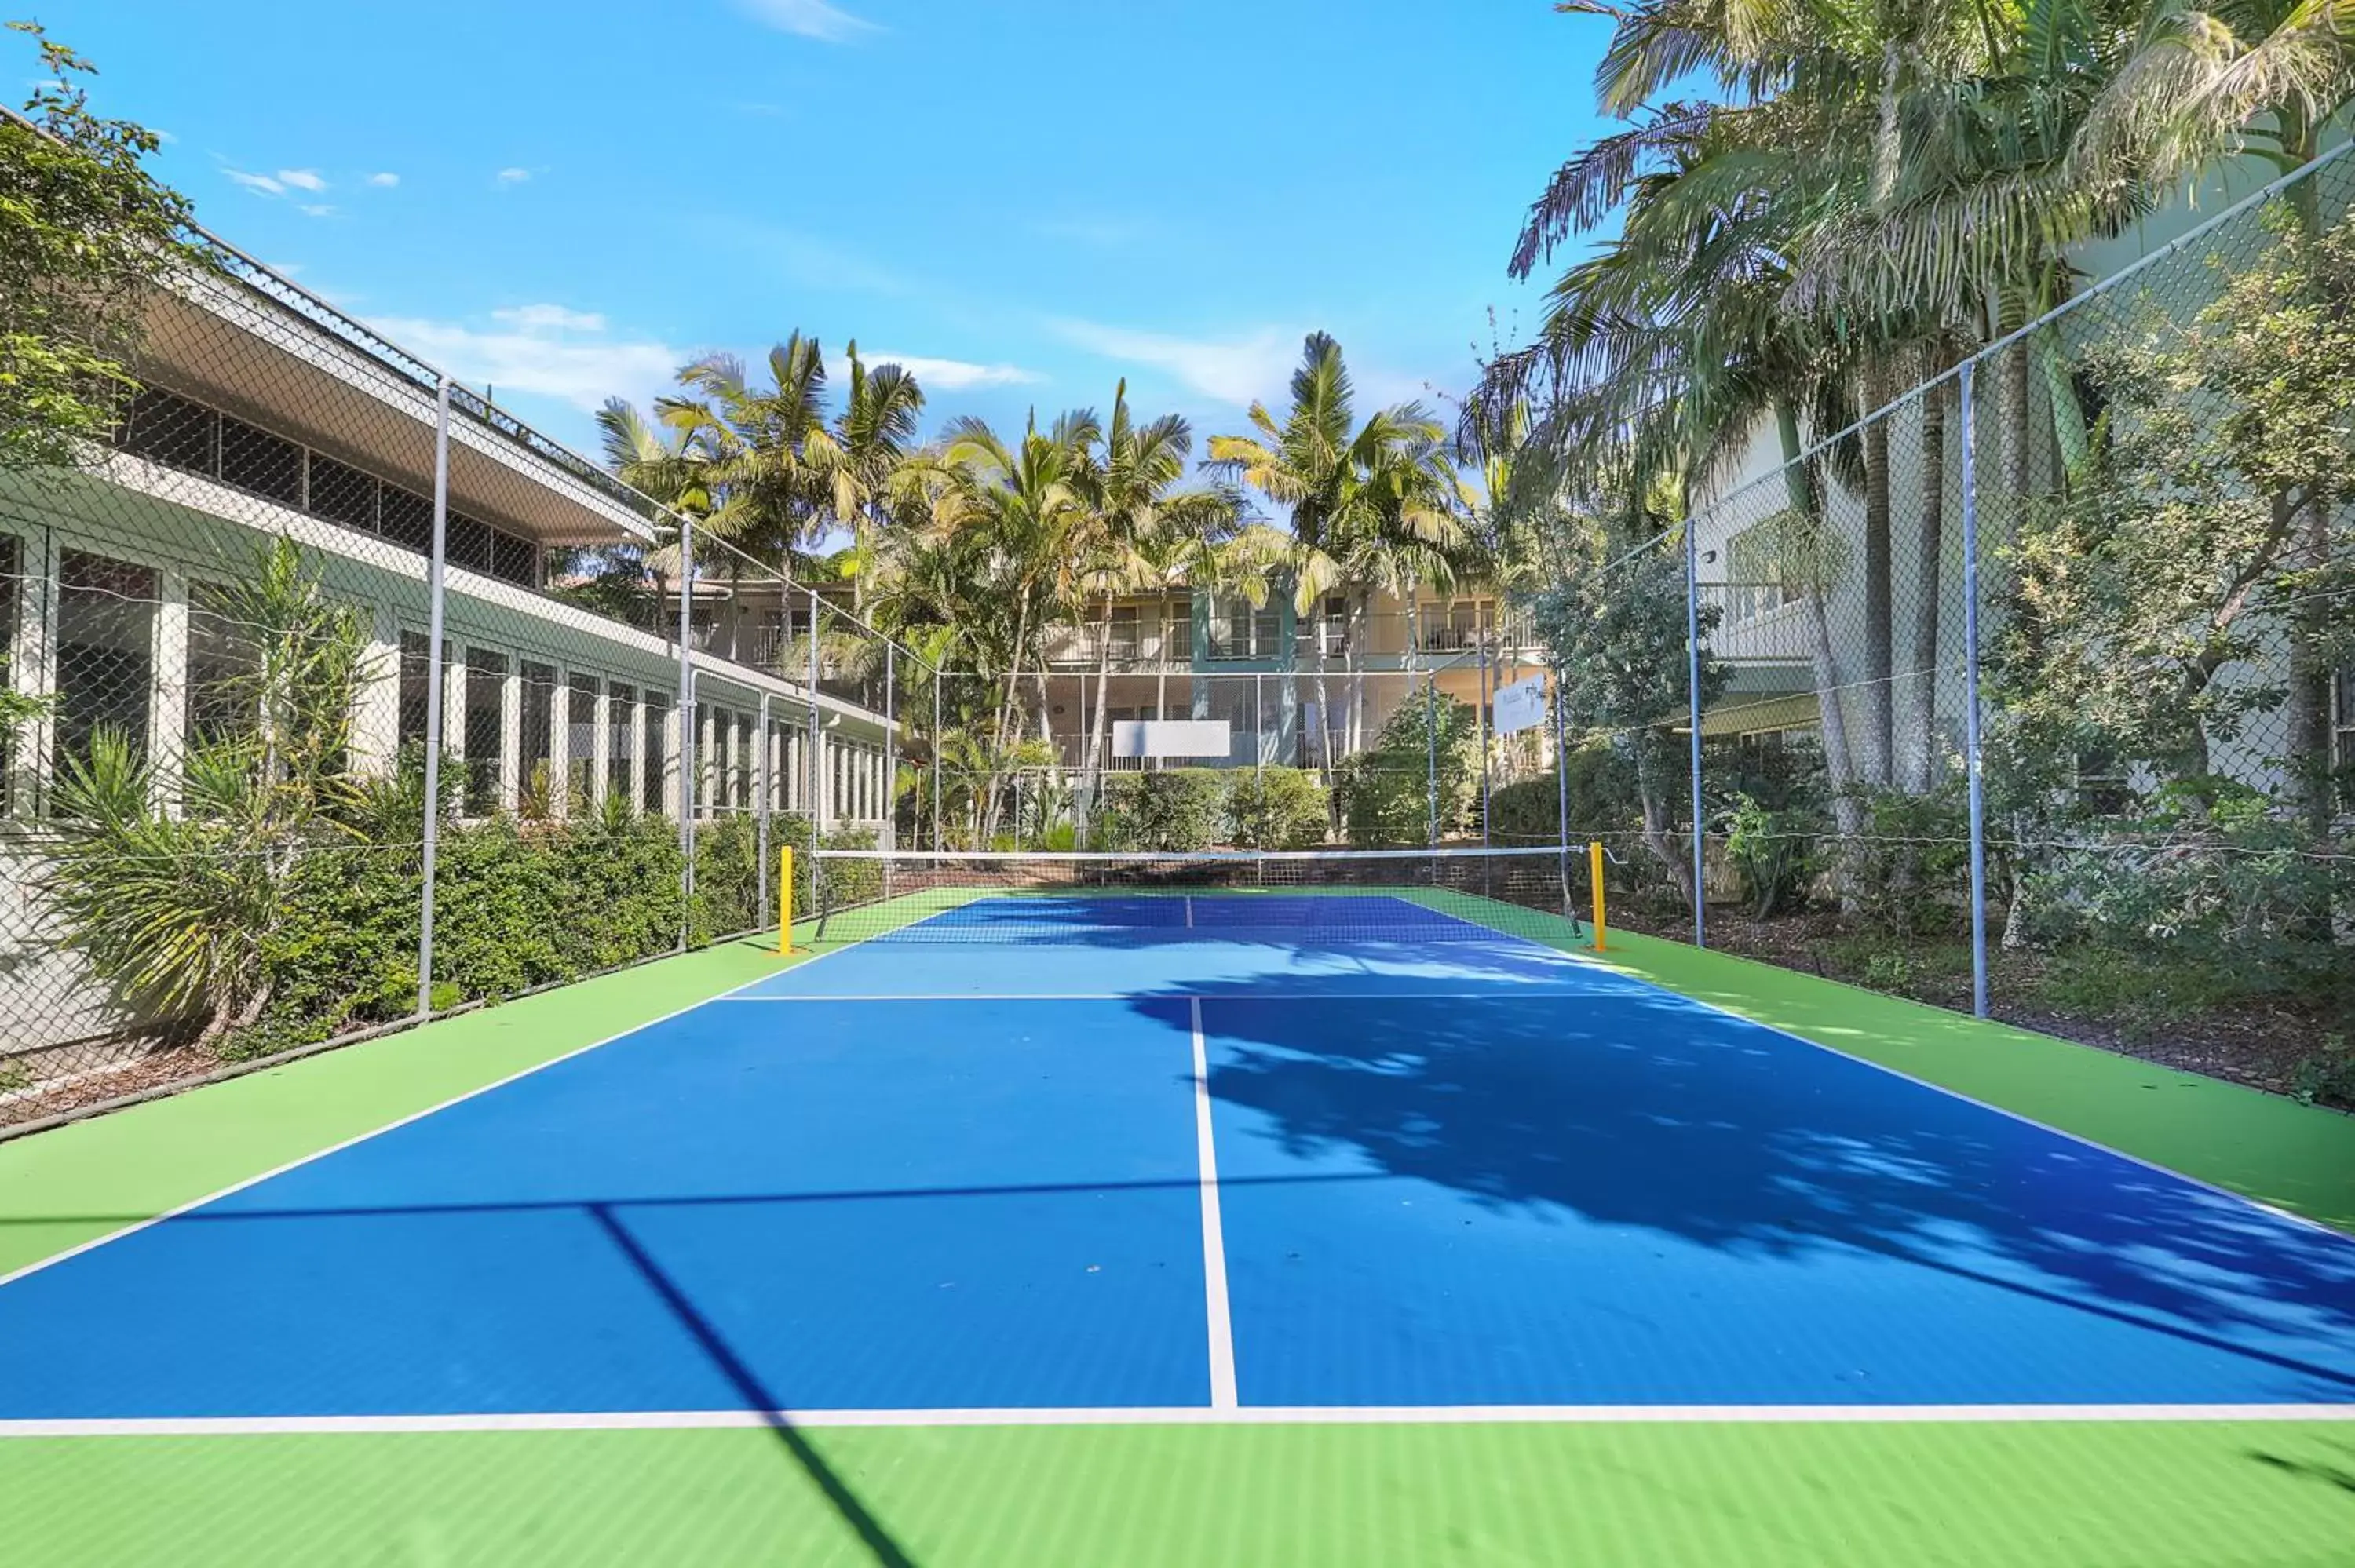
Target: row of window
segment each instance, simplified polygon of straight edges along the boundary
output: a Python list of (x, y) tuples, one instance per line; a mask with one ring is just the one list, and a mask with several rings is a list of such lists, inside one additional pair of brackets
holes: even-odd
[[(115, 435), (121, 449), (165, 465), (212, 478), (237, 489), (424, 555), (432, 549), (432, 499), (176, 394), (150, 387), (132, 398)], [(451, 510), (446, 516), (445, 551), (450, 563), (524, 587), (538, 587), (538, 552), (532, 541)]]
[[(259, 660), (232, 612), (232, 589), (199, 580), (188, 583), (184, 646), (158, 637), (163, 575), (154, 567), (69, 548), (61, 551), (50, 625), (52, 719), (45, 774), (54, 780), (88, 756), (101, 730), (122, 736), (136, 755), (180, 758), (251, 726)], [(560, 768), (563, 798), (574, 803), (622, 799), (645, 810), (675, 810), (671, 697), (666, 692), (471, 646), (447, 650), (450, 680), (460, 684), (449, 748), (466, 814), (485, 817), (510, 803), (527, 816), (552, 814)], [(749, 810), (759, 804), (758, 715), (707, 702), (698, 749), (702, 811)], [(429, 705), (429, 638), (406, 630), (400, 637), (395, 740), (402, 745), (424, 739)], [(17, 591), (27, 577), (27, 544), (16, 535), (0, 535), (0, 667), (19, 641), (23, 615), (40, 598)], [(835, 786), (837, 805), (854, 813), (875, 809), (877, 789), (848, 763)], [(15, 757), (0, 755), (0, 811), (28, 805), (6, 795), (24, 781)], [(509, 674), (517, 677), (516, 776), (505, 777)], [(802, 789), (775, 769), (771, 801), (779, 808)], [(159, 715), (169, 725), (168, 698), (178, 698), (177, 734), (156, 736)], [(772, 722), (781, 738), (799, 733), (781, 721)], [(178, 670), (160, 668), (161, 657), (175, 658)]]

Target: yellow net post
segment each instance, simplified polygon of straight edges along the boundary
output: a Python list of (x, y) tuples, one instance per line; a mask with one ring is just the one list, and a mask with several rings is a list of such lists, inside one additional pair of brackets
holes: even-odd
[(1603, 844), (1598, 841), (1590, 842), (1590, 862), (1594, 936), (1593, 947), (1596, 952), (1605, 951), (1605, 889), (1604, 874), (1605, 852)]
[(780, 848), (779, 891), (780, 927), (777, 950), (780, 956), (789, 956), (792, 950), (791, 945), (794, 895), (794, 848), (788, 844)]

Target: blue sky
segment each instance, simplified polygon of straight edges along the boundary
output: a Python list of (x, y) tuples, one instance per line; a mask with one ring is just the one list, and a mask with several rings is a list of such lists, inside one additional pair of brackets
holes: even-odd
[(794, 328), (914, 363), (932, 394), (927, 423), (966, 411), (1017, 424), (1028, 407), (1106, 406), (1124, 374), (1140, 410), (1184, 412), (1202, 435), (1238, 428), (1252, 396), (1279, 401), (1303, 332), (1321, 326), (1342, 339), (1364, 394), (1384, 401), (1465, 387), (1493, 306), (1508, 336), (1537, 315), (1539, 290), (1509, 282), (1503, 268), (1522, 212), (1552, 167), (1599, 128), (1590, 82), (1608, 23), (1554, 13), (1548, 0), (55, 0), (38, 12), (53, 35), (97, 61), (96, 106), (166, 132), (161, 168), (212, 228), (568, 440), (591, 443), (590, 411), (610, 392), (645, 400), (682, 360), (718, 348), (751, 355)]

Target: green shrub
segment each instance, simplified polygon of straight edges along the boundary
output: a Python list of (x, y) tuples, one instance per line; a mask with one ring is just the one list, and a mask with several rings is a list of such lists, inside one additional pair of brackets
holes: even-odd
[(1210, 848), (1218, 839), (1225, 809), (1226, 789), (1219, 771), (1206, 768), (1181, 768), (1160, 771), (1114, 773), (1104, 779), (1095, 829), (1115, 850), (1182, 853)]
[(1865, 799), (1866, 822), (1862, 837), (1842, 843), (1841, 872), (1844, 891), (1861, 920), (1908, 938), (1959, 929), (1965, 921), (1968, 893), (1969, 833), (1963, 784), (1958, 779), (1925, 795), (1892, 789), (1875, 791)]
[(2293, 1068), (2291, 1093), (2300, 1103), (2330, 1105), (2344, 1109), (2355, 1109), (2355, 1049), (2350, 1049), (2345, 1036), (2334, 1035), (2326, 1038), (2322, 1049), (2301, 1058)]
[[(1349, 843), (1359, 848), (1404, 847), (1426, 843), (1433, 832), (1431, 789), (1435, 768), (1438, 795), (1437, 834), (1444, 839), (1462, 830), (1476, 808), (1479, 793), (1480, 762), (1477, 712), (1468, 704), (1443, 698), (1433, 710), (1415, 701), (1401, 705), (1382, 726), (1369, 748), (1343, 761), (1336, 770), (1334, 801)], [(1434, 758), (1433, 726), (1437, 729)]]
[(1271, 850), (1305, 850), (1325, 843), (1329, 829), (1329, 795), (1312, 770), (1271, 767), (1254, 770), (1235, 770), (1226, 796), (1226, 813), (1231, 843), (1243, 848)]
[(1828, 824), (1821, 812), (1811, 805), (1772, 809), (1749, 793), (1739, 793), (1725, 814), (1727, 855), (1742, 878), (1751, 914), (1764, 919), (1789, 905), (1804, 902), (1807, 887), (1819, 867), (1818, 843)]

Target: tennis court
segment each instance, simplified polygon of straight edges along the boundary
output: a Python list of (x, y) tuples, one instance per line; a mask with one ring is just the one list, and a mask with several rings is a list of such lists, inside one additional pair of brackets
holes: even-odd
[[(185, 1542), (197, 1561), (329, 1560), (420, 1528), (499, 1560), (645, 1561), (647, 1529), (705, 1555), (815, 1562), (1485, 1562), (1571, 1547), (1611, 1562), (1717, 1561), (1775, 1514), (1788, 1562), (1874, 1561), (1953, 1538), (2030, 1561), (2210, 1561), (2255, 1517), (2296, 1549), (2243, 1560), (2301, 1563), (2347, 1516), (2329, 1489), (2355, 1410), (2355, 1238), (1702, 1000), (1619, 962), (1562, 918), (1484, 895), (1468, 877), (1167, 873), (1018, 886), (905, 856), (826, 924), (815, 958), (730, 959), (750, 977), (601, 1041), (517, 1040), (520, 1069), (150, 1220), (41, 1211), (61, 1245), (0, 1282), (0, 1501), (40, 1509), (67, 1558), (126, 1557)], [(1167, 1485), (1231, 1492), (1233, 1512), (1161, 1514)], [(790, 1485), (738, 1446), (747, 1440), (790, 1457)], [(2148, 1531), (2148, 1550), (2105, 1559), (2120, 1529)], [(286, 1072), (360, 1071), (358, 1051)]]
[(936, 893), (878, 904), (859, 941), (12, 1280), (0, 1292), (0, 1341), (49, 1347), (0, 1389), (0, 1419), (51, 1433), (413, 1421), (573, 1425), (609, 1415), (656, 1425), (786, 1411), (795, 1422), (1562, 1418), (1767, 1415), (1796, 1406), (1888, 1417), (1911, 1412), (2316, 1414), (2355, 1411), (2355, 1241), (1481, 923), (1475, 895), (1348, 887), (981, 891), (911, 919)]

